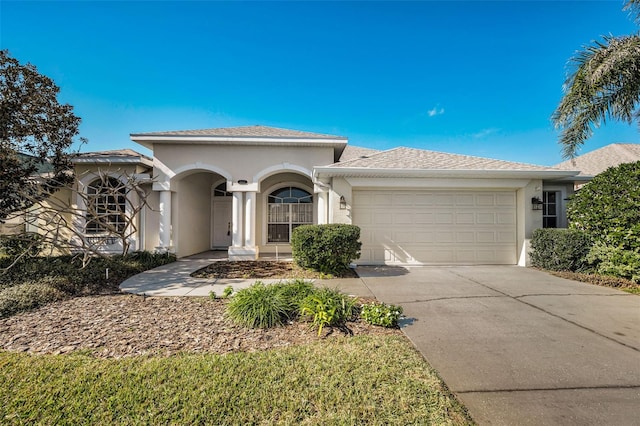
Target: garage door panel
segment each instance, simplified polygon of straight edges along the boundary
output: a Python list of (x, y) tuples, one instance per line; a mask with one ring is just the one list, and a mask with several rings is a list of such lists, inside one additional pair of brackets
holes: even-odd
[(353, 191), (353, 223), (361, 227), (362, 253), (360, 263), (474, 264), (516, 264), (516, 200), (515, 191), (425, 191)]
[(496, 216), (496, 223), (499, 224), (504, 225), (508, 225), (515, 224), (515, 215), (506, 213), (498, 213)]
[(413, 214), (411, 213), (394, 213), (393, 223), (396, 224), (406, 225), (410, 225), (414, 223)]
[(456, 224), (474, 224), (476, 220), (475, 219), (475, 214), (472, 212), (467, 212), (463, 213), (456, 213)]
[(435, 220), (435, 216), (434, 213), (424, 213), (419, 211), (414, 214), (415, 219), (415, 223), (419, 225), (422, 224), (433, 224)]
[(508, 206), (515, 207), (516, 205), (516, 198), (515, 193), (500, 193), (496, 195), (496, 201), (497, 205), (502, 206)]
[(388, 225), (393, 224), (393, 214), (390, 212), (374, 212), (373, 216), (374, 224), (377, 225)]
[(373, 203), (377, 206), (387, 206), (389, 207), (393, 205), (393, 194), (389, 193), (388, 194), (384, 194), (376, 193), (373, 198)]
[(453, 224), (454, 222), (454, 214), (450, 212), (439, 212), (435, 214), (436, 224)]

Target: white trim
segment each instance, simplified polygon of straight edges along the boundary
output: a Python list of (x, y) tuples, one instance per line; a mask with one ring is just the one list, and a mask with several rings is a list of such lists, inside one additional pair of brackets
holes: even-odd
[(552, 170), (468, 170), (442, 169), (397, 169), (375, 168), (353, 167), (315, 167), (313, 174), (314, 179), (318, 179), (333, 177), (338, 177), (385, 178), (383, 177), (422, 178), (428, 177), (437, 178), (480, 178), (484, 179), (495, 178), (503, 179), (508, 178), (531, 179), (557, 179), (575, 176), (578, 172), (574, 171)]
[(178, 135), (147, 135), (131, 134), (130, 139), (145, 146), (144, 142), (159, 143), (173, 143), (178, 142), (194, 144), (240, 145), (266, 145), (313, 146), (329, 146), (342, 147), (348, 143), (348, 138), (325, 138), (303, 137), (259, 137), (237, 136), (222, 136)]
[(173, 174), (165, 172), (170, 179), (173, 179), (189, 171), (207, 171), (219, 174), (223, 177), (228, 181), (232, 179), (232, 175), (225, 170), (213, 165), (199, 162), (194, 162), (196, 163), (187, 164), (180, 167), (174, 170), (169, 171)]
[(530, 181), (530, 179), (455, 179), (433, 178), (400, 178), (394, 177), (380, 178), (345, 177), (345, 180), (350, 184), (352, 188), (363, 189), (369, 188), (373, 189), (396, 188), (431, 188), (436, 189), (440, 188), (445, 189), (449, 188), (470, 189), (488, 188), (507, 189), (512, 189), (525, 187)]
[(253, 178), (253, 182), (260, 182), (265, 179), (275, 174), (286, 172), (296, 172), (305, 176), (311, 179), (313, 175), (313, 171), (301, 166), (295, 164), (291, 164), (287, 162), (282, 162), (284, 163), (274, 165), (266, 168), (257, 173)]

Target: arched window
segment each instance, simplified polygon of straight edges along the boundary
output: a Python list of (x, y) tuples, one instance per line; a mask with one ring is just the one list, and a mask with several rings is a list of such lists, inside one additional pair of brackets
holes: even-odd
[(214, 190), (214, 197), (228, 197), (232, 196), (232, 193), (227, 191), (226, 189), (227, 183), (225, 182), (221, 182)]
[(313, 224), (313, 195), (302, 189), (294, 187), (285, 187), (274, 191), (268, 196), (268, 242), (276, 242), (289, 243), (292, 230), (301, 224)]
[(103, 177), (95, 180), (90, 183), (87, 188), (86, 234), (106, 233), (114, 231), (120, 233), (124, 231), (126, 226), (126, 188), (120, 181), (112, 177)]

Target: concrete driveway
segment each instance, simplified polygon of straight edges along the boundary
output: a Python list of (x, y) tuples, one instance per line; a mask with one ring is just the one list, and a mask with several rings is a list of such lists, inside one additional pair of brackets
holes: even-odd
[(640, 424), (640, 297), (615, 290), (558, 278), (542, 272), (526, 268), (502, 266), (475, 266), (471, 267), (359, 267), (358, 272), (364, 283), (379, 300), (402, 305), (407, 319), (403, 324), (403, 330), (452, 390), (468, 408), (474, 419), (481, 424), (512, 425), (530, 424), (535, 425), (636, 425)]

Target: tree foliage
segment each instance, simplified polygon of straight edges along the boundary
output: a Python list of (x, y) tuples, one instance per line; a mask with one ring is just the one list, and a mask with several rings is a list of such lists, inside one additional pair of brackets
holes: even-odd
[(607, 245), (627, 250), (640, 251), (640, 162), (624, 164), (610, 168), (597, 176), (574, 195), (567, 208), (568, 217), (572, 228), (578, 229), (588, 232), (594, 239)]
[[(564, 97), (551, 117), (557, 129), (561, 129), (560, 143), (563, 147), (563, 158), (574, 158), (578, 149), (593, 133), (593, 129), (598, 127), (609, 119), (632, 123), (640, 118), (638, 107), (640, 100), (640, 35), (636, 34), (618, 37), (611, 36), (603, 36), (602, 40), (585, 47), (569, 60), (570, 72), (564, 84)], [(625, 6), (636, 22), (640, 24), (640, 0), (628, 0)]]
[(60, 89), (51, 79), (39, 73), (35, 66), (27, 63), (26, 65), (11, 57), (7, 50), (0, 50), (0, 221), (5, 219), (9, 213), (29, 207), (28, 200), (44, 198), (72, 180), (69, 158), (69, 151), (74, 141), (81, 120), (73, 112), (73, 107), (67, 104), (60, 104), (57, 98)]

